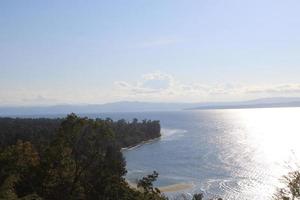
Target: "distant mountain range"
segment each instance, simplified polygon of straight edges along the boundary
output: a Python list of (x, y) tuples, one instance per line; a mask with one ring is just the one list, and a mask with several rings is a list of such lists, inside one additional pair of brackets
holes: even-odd
[(300, 98), (296, 97), (289, 98), (285, 97), (277, 97), (275, 98), (266, 98), (237, 102), (225, 102), (209, 103), (205, 103), (198, 106), (188, 108), (188, 110), (207, 109), (232, 109), (253, 108), (262, 108), (283, 107), (300, 107)]
[(94, 113), (113, 112), (134, 112), (157, 111), (167, 111), (186, 110), (209, 109), (226, 109), (249, 108), (258, 108), (281, 107), (300, 107), (300, 98), (292, 97), (294, 98), (287, 98), (280, 97), (276, 98), (268, 98), (252, 100), (248, 101), (236, 102), (225, 102), (203, 103), (164, 103), (142, 102), (132, 102), (126, 101), (110, 103), (102, 104), (74, 105), (65, 105), (43, 106), (28, 106), (0, 107), (0, 116), (7, 116), (30, 115), (53, 115), (60, 114), (64, 115), (72, 112), (80, 114)]

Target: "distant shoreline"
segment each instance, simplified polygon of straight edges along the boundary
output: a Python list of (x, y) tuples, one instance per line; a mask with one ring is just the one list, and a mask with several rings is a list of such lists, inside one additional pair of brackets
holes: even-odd
[(236, 109), (259, 108), (275, 108), (296, 107), (300, 107), (300, 97), (272, 97), (268, 98), (256, 99), (244, 101), (218, 102), (185, 102), (178, 103), (172, 102), (167, 103), (165, 102), (154, 102), (124, 101), (100, 104), (71, 104), (37, 105), (4, 105), (0, 106), (0, 116), (32, 116), (65, 115), (73, 112), (78, 114), (83, 115), (91, 114), (96, 115), (100, 113), (112, 113), (155, 112), (177, 111), (190, 110), (199, 110), (222, 109)]
[(202, 110), (218, 110), (235, 109), (256, 109), (273, 108), (299, 108), (300, 106), (300, 105), (295, 105), (277, 104), (260, 104), (256, 105), (230, 105), (210, 106), (205, 106), (201, 107), (191, 108), (183, 109), (187, 111)]

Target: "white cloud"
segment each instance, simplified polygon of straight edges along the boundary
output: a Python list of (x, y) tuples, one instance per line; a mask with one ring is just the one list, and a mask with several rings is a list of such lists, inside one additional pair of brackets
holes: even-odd
[(25, 103), (33, 103), (38, 105), (42, 104), (40, 105), (46, 104), (50, 104), (54, 102), (55, 102), (59, 101), (57, 99), (49, 98), (45, 97), (41, 95), (37, 95), (37, 96), (29, 98), (22, 98), (22, 101)]
[(115, 81), (112, 87), (90, 86), (84, 88), (70, 87), (66, 87), (46, 88), (42, 87), (38, 88), (32, 87), (17, 88), (11, 87), (9, 90), (5, 85), (0, 86), (0, 105), (43, 105), (64, 104), (66, 103), (71, 104), (90, 103), (95, 104), (108, 102), (128, 100), (133, 101), (180, 102), (197, 102), (220, 101), (235, 101), (269, 97), (300, 97), (300, 83), (290, 83), (257, 85), (257, 84), (250, 85), (236, 84), (205, 84), (200, 81), (193, 82), (191, 81), (182, 81), (172, 75), (157, 71), (155, 72), (142, 75), (135, 80), (129, 81)]
[(245, 92), (252, 93), (261, 93), (278, 94), (295, 94), (300, 93), (300, 84), (277, 84), (279, 85), (275, 85), (269, 86), (271, 85), (266, 86), (254, 87), (247, 88)]
[(222, 84), (213, 84), (209, 85), (198, 82), (183, 83), (171, 75), (166, 73), (156, 72), (142, 75), (138, 82), (132, 83), (121, 81), (115, 82), (115, 92), (118, 92), (124, 99), (131, 100), (167, 101), (227, 101), (251, 99), (255, 98), (277, 96), (295, 96), (300, 95), (300, 84), (293, 84), (263, 85), (252, 85), (230, 84), (226, 83)]
[(196, 83), (182, 83), (174, 78), (172, 75), (166, 74), (158, 71), (158, 72), (151, 73), (142, 75), (141, 79), (134, 83), (130, 83), (122, 81), (115, 82), (116, 89), (119, 93), (124, 94), (124, 97), (130, 97), (145, 100), (145, 99), (159, 101), (159, 100), (174, 101), (190, 101), (191, 99), (195, 101), (203, 98), (207, 98), (211, 94), (222, 94), (226, 93), (225, 89), (219, 86), (218, 87), (214, 86), (214, 87), (202, 84)]
[(145, 80), (172, 80), (173, 78), (172, 76), (161, 72), (159, 71), (157, 71), (153, 73), (150, 73), (142, 75), (142, 78)]
[(150, 48), (155, 47), (168, 46), (176, 44), (180, 41), (179, 40), (175, 38), (171, 37), (167, 37), (163, 38), (159, 38), (143, 42), (140, 43), (136, 46), (139, 48)]
[(35, 92), (23, 89), (21, 90), (8, 91), (2, 92), (0, 90), (0, 105), (26, 105), (50, 105), (62, 103), (64, 101), (59, 101), (58, 99), (50, 97), (51, 95), (47, 96), (49, 95), (40, 94), (37, 92)]
[(84, 89), (70, 88), (40, 88), (37, 89), (33, 88), (24, 88), (20, 89), (18, 88), (14, 88), (9, 90), (0, 88), (0, 106), (17, 106), (15, 105), (28, 106), (35, 105), (42, 106), (46, 105), (69, 104), (94, 103), (102, 103), (107, 102), (114, 101), (118, 96), (101, 89), (88, 89), (82, 90)]
[(114, 84), (118, 87), (126, 89), (127, 88), (131, 87), (132, 86), (128, 83), (123, 81), (116, 81)]

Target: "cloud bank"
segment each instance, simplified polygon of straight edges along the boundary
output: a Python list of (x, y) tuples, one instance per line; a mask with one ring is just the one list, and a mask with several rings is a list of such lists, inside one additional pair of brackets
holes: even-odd
[(300, 83), (253, 85), (229, 84), (230, 83), (216, 84), (211, 85), (198, 82), (183, 83), (171, 75), (158, 71), (156, 72), (142, 75), (140, 79), (135, 82), (116, 81), (114, 84), (114, 90), (121, 97), (128, 100), (138, 100), (161, 101), (182, 101), (187, 102), (191, 101), (193, 102), (216, 101), (224, 101), (245, 100), (253, 98), (258, 98), (278, 96), (300, 96)]
[(13, 88), (9, 89), (0, 86), (0, 105), (44, 105), (67, 104), (99, 104), (108, 102), (123, 101), (141, 101), (164, 102), (211, 102), (234, 101), (239, 101), (270, 97), (300, 97), (300, 83), (291, 83), (248, 85), (227, 83), (221, 84), (206, 84), (199, 81), (184, 82), (169, 74), (158, 71), (151, 73), (143, 74), (135, 80), (129, 81), (125, 81), (121, 80), (113, 82), (112, 86), (103, 88), (96, 86), (87, 86), (83, 88), (72, 88), (68, 87), (56, 88)]

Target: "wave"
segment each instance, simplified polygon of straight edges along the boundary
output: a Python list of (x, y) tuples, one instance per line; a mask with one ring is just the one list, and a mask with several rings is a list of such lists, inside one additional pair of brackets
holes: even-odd
[(183, 136), (184, 136), (184, 135), (187, 131), (188, 130), (180, 129), (174, 129), (166, 128), (162, 128), (161, 133), (161, 140), (163, 141), (167, 141), (176, 140)]
[(159, 140), (166, 141), (176, 140), (184, 135), (187, 131), (187, 130), (182, 129), (178, 129), (162, 128), (161, 131), (161, 137), (156, 138), (140, 142), (139, 144), (133, 146), (122, 148), (121, 149), (122, 153), (124, 151), (136, 149), (146, 144), (150, 144)]

